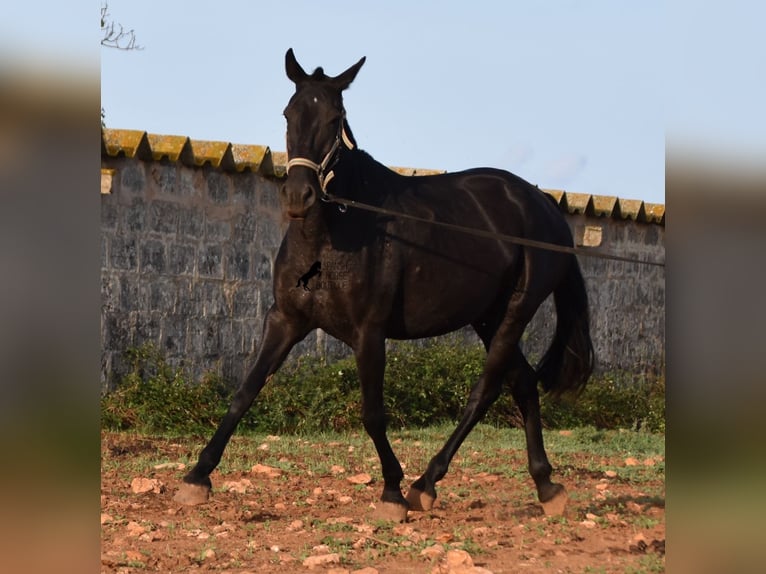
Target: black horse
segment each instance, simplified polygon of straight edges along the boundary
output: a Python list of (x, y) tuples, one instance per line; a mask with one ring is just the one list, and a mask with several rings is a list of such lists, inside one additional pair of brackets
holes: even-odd
[[(587, 293), (575, 255), (516, 245), (496, 238), (479, 237), (391, 215), (391, 212), (567, 246), (573, 245), (570, 229), (555, 203), (536, 187), (507, 171), (485, 168), (431, 176), (403, 176), (389, 169), (358, 148), (345, 116), (342, 93), (355, 78), (365, 58), (334, 78), (325, 75), (321, 67), (307, 75), (289, 49), (286, 55), (286, 74), (297, 87), (284, 112), (287, 122), (288, 177), (280, 191), (285, 215), (291, 219), (274, 266), (274, 303), (265, 317), (261, 343), (254, 366), (234, 396), (231, 407), (193, 469), (185, 477), (176, 499), (191, 505), (207, 500), (211, 488), (210, 473), (216, 468), (233, 431), (271, 375), (279, 368), (293, 346), (318, 327), (352, 347), (362, 388), (362, 420), (380, 458), (384, 482), (379, 515), (403, 521), (408, 510), (429, 510), (436, 497), (435, 484), (443, 478), (458, 447), (508, 384), (525, 422), (529, 469), (546, 512), (562, 512), (567, 497), (563, 486), (550, 481), (552, 469), (544, 450), (537, 383), (547, 393), (579, 392), (590, 377), (594, 360), (589, 328)], [(402, 470), (387, 438), (383, 396), (386, 338), (411, 339), (441, 335), (471, 324), (487, 349), (486, 364), (470, 395), (459, 425), (404, 498), (401, 490)], [(558, 321), (551, 345), (535, 369), (530, 365), (518, 346), (522, 333), (540, 305), (552, 292)], [(339, 270), (307, 290), (296, 286), (296, 280), (318, 269), (317, 261), (323, 270)], [(373, 210), (356, 208), (351, 200), (371, 206)], [(329, 199), (348, 202), (341, 207)]]

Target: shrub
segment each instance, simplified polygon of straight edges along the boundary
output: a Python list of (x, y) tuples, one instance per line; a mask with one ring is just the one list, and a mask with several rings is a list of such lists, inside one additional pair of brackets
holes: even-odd
[[(191, 385), (181, 369), (170, 367), (158, 351), (149, 345), (129, 352), (133, 368), (114, 392), (102, 398), (102, 421), (105, 428), (208, 435), (214, 429), (227, 409), (232, 393), (218, 376), (209, 375), (196, 384)], [(306, 356), (284, 366), (265, 387), (239, 425), (239, 430), (278, 433), (312, 433), (325, 430), (341, 431), (361, 428), (361, 391), (353, 357), (329, 364)], [(441, 342), (425, 346), (393, 341), (388, 348), (384, 395), (390, 428), (423, 427), (459, 419), (471, 388), (482, 372), (485, 352), (478, 346), (449, 345)], [(575, 403), (565, 398), (555, 401), (543, 396), (541, 407), (542, 424), (548, 428), (569, 428), (583, 426), (611, 429), (615, 428), (644, 429), (654, 432), (665, 432), (664, 380), (649, 381), (618, 374), (604, 374), (593, 378)], [(510, 395), (506, 391), (490, 410), (484, 422), (496, 426), (522, 426), (521, 416)]]
[(190, 384), (181, 369), (171, 367), (157, 349), (149, 344), (127, 351), (131, 364), (131, 371), (125, 376), (116, 390), (101, 398), (101, 414), (102, 426), (115, 430), (133, 430), (148, 433), (208, 434), (218, 423), (226, 410), (230, 394), (220, 378), (210, 373), (197, 384)]

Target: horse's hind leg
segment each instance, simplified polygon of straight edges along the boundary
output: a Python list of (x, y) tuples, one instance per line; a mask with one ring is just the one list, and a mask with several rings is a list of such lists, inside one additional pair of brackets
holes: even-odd
[(467, 404), (460, 422), (441, 450), (431, 459), (425, 473), (413, 483), (407, 497), (411, 510), (430, 510), (436, 497), (435, 485), (446, 474), (450, 462), (464, 440), (499, 396), (513, 356), (513, 351), (528, 320), (518, 320), (516, 314), (510, 312), (503, 321), (494, 337), (488, 332), (483, 333), (477, 329), (488, 349), (487, 359), (483, 373), (472, 389)]
[(271, 374), (280, 366), (293, 346), (307, 334), (307, 330), (285, 318), (279, 311), (272, 307), (265, 318), (261, 346), (254, 365), (248, 376), (236, 392), (228, 411), (209, 443), (201, 452), (197, 463), (184, 478), (184, 482), (174, 498), (179, 503), (190, 505), (199, 504), (207, 500), (212, 486), (209, 476), (219, 463), (226, 445), (239, 422), (251, 405)]
[(562, 485), (551, 482), (550, 477), (552, 470), (544, 448), (536, 372), (529, 364), (525, 357), (517, 347), (512, 370), (509, 374), (512, 395), (521, 412), (524, 422), (527, 446), (529, 471), (535, 483), (539, 499), (546, 514), (551, 515), (562, 515), (567, 499), (566, 491)]

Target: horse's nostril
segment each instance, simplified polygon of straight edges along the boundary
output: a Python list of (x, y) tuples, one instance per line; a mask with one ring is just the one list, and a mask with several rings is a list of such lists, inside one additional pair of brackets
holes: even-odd
[(301, 195), (302, 200), (304, 203), (310, 200), (313, 194), (313, 189), (309, 186), (307, 186), (303, 191)]

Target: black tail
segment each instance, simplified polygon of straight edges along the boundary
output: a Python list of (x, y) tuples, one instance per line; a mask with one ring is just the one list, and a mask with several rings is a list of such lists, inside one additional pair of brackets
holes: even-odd
[(554, 296), (557, 319), (556, 333), (550, 346), (537, 367), (537, 374), (545, 392), (555, 396), (568, 392), (578, 395), (585, 386), (594, 368), (594, 353), (590, 334), (588, 300), (584, 281), (577, 261), (573, 256), (571, 267), (562, 281), (554, 291)]

